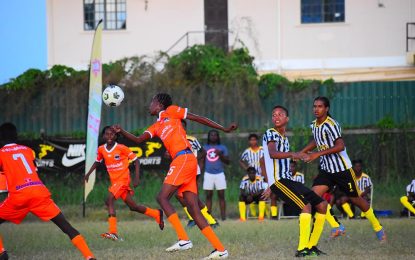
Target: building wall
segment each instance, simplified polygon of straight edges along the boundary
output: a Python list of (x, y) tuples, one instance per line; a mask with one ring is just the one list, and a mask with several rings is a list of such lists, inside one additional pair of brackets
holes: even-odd
[[(406, 65), (406, 38), (405, 26), (407, 22), (415, 21), (415, 0), (346, 0), (345, 22), (328, 24), (301, 24), (300, 0), (228, 0), (229, 34), (229, 46), (234, 47), (247, 46), (253, 55), (260, 70), (288, 70), (352, 68), (402, 66)], [(103, 35), (103, 60), (106, 62), (127, 56), (140, 55), (153, 55), (158, 51), (166, 51), (184, 34), (189, 31), (202, 31), (204, 27), (204, 19), (203, 0), (147, 0), (147, 8), (144, 0), (127, 0), (127, 29), (123, 31), (105, 31)], [(91, 48), (93, 32), (83, 30), (83, 1), (47, 0), (48, 26), (48, 65), (64, 64), (79, 68), (87, 66)], [(189, 35), (189, 44), (204, 43), (203, 33), (193, 33)], [(183, 40), (170, 51), (171, 55), (184, 49), (187, 41)], [(384, 4), (383, 8), (378, 6), (379, 1)]]

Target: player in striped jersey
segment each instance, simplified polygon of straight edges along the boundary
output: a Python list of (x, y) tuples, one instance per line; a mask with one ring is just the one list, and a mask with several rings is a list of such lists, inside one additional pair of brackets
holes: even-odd
[[(302, 159), (308, 163), (320, 157), (320, 171), (318, 175), (314, 180), (312, 190), (320, 196), (321, 196), (335, 185), (349, 197), (353, 204), (359, 207), (369, 221), (370, 221), (379, 241), (386, 241), (386, 235), (384, 229), (379, 222), (368, 202), (360, 196), (360, 192), (356, 184), (356, 177), (352, 167), (351, 162), (347, 154), (345, 145), (341, 133), (341, 128), (337, 121), (332, 118), (329, 113), (330, 105), (328, 98), (324, 97), (318, 97), (314, 99), (313, 110), (316, 118), (311, 125), (312, 132), (314, 139), (301, 151), (308, 154)], [(332, 226), (335, 225), (333, 231), (337, 233), (340, 227), (332, 217), (329, 209), (327, 219)], [(316, 147), (318, 151), (312, 152)]]
[(243, 177), (243, 178), (240, 184), (240, 194), (239, 201), (240, 221), (246, 221), (246, 204), (254, 204), (254, 202), (258, 203), (259, 209), (259, 215), (258, 220), (260, 221), (264, 220), (264, 217), (266, 205), (265, 200), (261, 199), (261, 194), (268, 186), (263, 180), (262, 176), (258, 176), (255, 167), (248, 167), (247, 172), (247, 176)]
[[(256, 170), (258, 176), (262, 176), (261, 172), (262, 172), (260, 165), (260, 161), (263, 156), (263, 147), (258, 145), (258, 140), (259, 138), (257, 134), (250, 134), (248, 137), (249, 148), (245, 149), (244, 151), (241, 155), (240, 160), (239, 162), (241, 167), (242, 167), (246, 172), (249, 167), (254, 167)], [(257, 217), (256, 204), (252, 203), (251, 203), (250, 206), (250, 212), (253, 217)], [(249, 177), (246, 174), (245, 177)]]
[(258, 145), (258, 139), (259, 139), (258, 135), (254, 134), (250, 134), (248, 138), (249, 143), (249, 147), (242, 153), (240, 160), (240, 164), (242, 168), (246, 171), (249, 167), (254, 167), (257, 173), (257, 175), (261, 176), (261, 173), (260, 160), (263, 156), (263, 147)]
[[(324, 254), (316, 247), (324, 226), (327, 204), (323, 199), (302, 184), (292, 180), (292, 176), (289, 169), (290, 159), (299, 159), (305, 156), (297, 153), (290, 152), (289, 142), (285, 134), (287, 124), (289, 120), (288, 111), (285, 107), (279, 106), (275, 106), (272, 112), (272, 118), (275, 128), (271, 128), (266, 131), (263, 137), (263, 141), (265, 168), (269, 187), (263, 194), (263, 198), (269, 198), (271, 192), (275, 194), (287, 203), (297, 207), (302, 211), (299, 217), (299, 242), (296, 254), (296, 257), (305, 257), (311, 255), (315, 255)], [(312, 214), (311, 216), (312, 205), (316, 210), (313, 232), (310, 231)]]
[(415, 202), (415, 179), (406, 187), (407, 195), (400, 198), (400, 200), (404, 207), (408, 210), (413, 214), (415, 215), (415, 210), (414, 206)]
[[(204, 157), (206, 156), (206, 152), (201, 145), (196, 137), (188, 135), (186, 135), (186, 138), (189, 142), (191, 146), (191, 150), (197, 159), (198, 160), (197, 171), (197, 183), (201, 175), (201, 169), (204, 168)], [(199, 198), (198, 203), (200, 209), (202, 214), (205, 218), (210, 226), (216, 228), (219, 224), (209, 211), (207, 207)], [(192, 227), (196, 225), (196, 224), (193, 218), (190, 214), (185, 203), (184, 199), (177, 194), (176, 193), (176, 197), (182, 206), (189, 220), (187, 226), (188, 227)], [(186, 120), (182, 120), (182, 125), (185, 130), (187, 129), (187, 124)]]
[(305, 184), (304, 174), (300, 172), (298, 172), (296, 168), (297, 164), (297, 162), (293, 160), (291, 161), (290, 162), (290, 171), (292, 175), (293, 181), (299, 182), (300, 183)]

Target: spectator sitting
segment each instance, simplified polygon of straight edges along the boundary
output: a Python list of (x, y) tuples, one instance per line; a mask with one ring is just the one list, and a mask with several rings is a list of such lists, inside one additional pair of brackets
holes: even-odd
[(406, 196), (402, 196), (400, 199), (400, 200), (402, 204), (405, 208), (401, 213), (401, 217), (403, 215), (407, 215), (409, 210), (411, 213), (411, 215), (415, 215), (415, 207), (414, 209), (415, 201), (415, 179), (406, 187), (407, 194)]

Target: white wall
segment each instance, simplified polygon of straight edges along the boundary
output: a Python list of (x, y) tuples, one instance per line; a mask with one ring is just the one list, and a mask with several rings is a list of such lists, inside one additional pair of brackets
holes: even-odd
[[(235, 40), (240, 39), (249, 49), (256, 59), (259, 69), (264, 70), (291, 70), (343, 68), (405, 66), (406, 44), (405, 26), (407, 22), (415, 22), (415, 0), (350, 0), (346, 0), (346, 19), (345, 23), (317, 24), (301, 24), (300, 0), (228, 0), (228, 10), (229, 28), (232, 32), (229, 36), (230, 47), (238, 47), (242, 44)], [(145, 0), (127, 0), (127, 31), (103, 31), (103, 60), (106, 62), (128, 56), (153, 54), (160, 50), (165, 51), (181, 36), (188, 31), (201, 31), (204, 27), (204, 19), (203, 0), (148, 0), (148, 7), (145, 11)], [(76, 67), (86, 67), (89, 58), (93, 32), (83, 30), (83, 1), (47, 0), (48, 12), (48, 37), (49, 49), (48, 65), (65, 64)], [(203, 34), (189, 36), (190, 43), (203, 43)], [(182, 50), (185, 45), (184, 40), (172, 53)], [(378, 7), (379, 1), (384, 4), (384, 8)]]

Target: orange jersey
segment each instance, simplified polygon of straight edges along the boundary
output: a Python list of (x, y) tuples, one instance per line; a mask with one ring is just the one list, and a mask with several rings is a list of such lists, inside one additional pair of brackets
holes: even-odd
[(6, 192), (8, 190), (7, 187), (7, 181), (5, 176), (1, 171), (0, 173), (0, 192)]
[(189, 142), (186, 137), (186, 132), (183, 127), (181, 123), (181, 119), (186, 119), (187, 113), (187, 108), (182, 108), (175, 105), (170, 105), (167, 109), (160, 112), (159, 117), (156, 123), (155, 123), (146, 130), (152, 137), (159, 137), (163, 143), (170, 155), (174, 158), (178, 152), (187, 149), (191, 149), (191, 146)]
[(10, 195), (20, 194), (24, 193), (32, 195), (41, 193), (51, 195), (40, 179), (37, 173), (37, 169), (34, 163), (34, 151), (28, 147), (16, 144), (8, 144), (0, 149), (0, 170), (2, 171), (6, 178), (8, 190)]
[(126, 146), (121, 144), (115, 143), (113, 147), (109, 150), (107, 150), (106, 145), (107, 144), (99, 146), (96, 161), (101, 163), (103, 160), (105, 164), (110, 177), (111, 183), (117, 183), (121, 182), (126, 183), (128, 186), (130, 182), (129, 160), (135, 161), (138, 157)]

